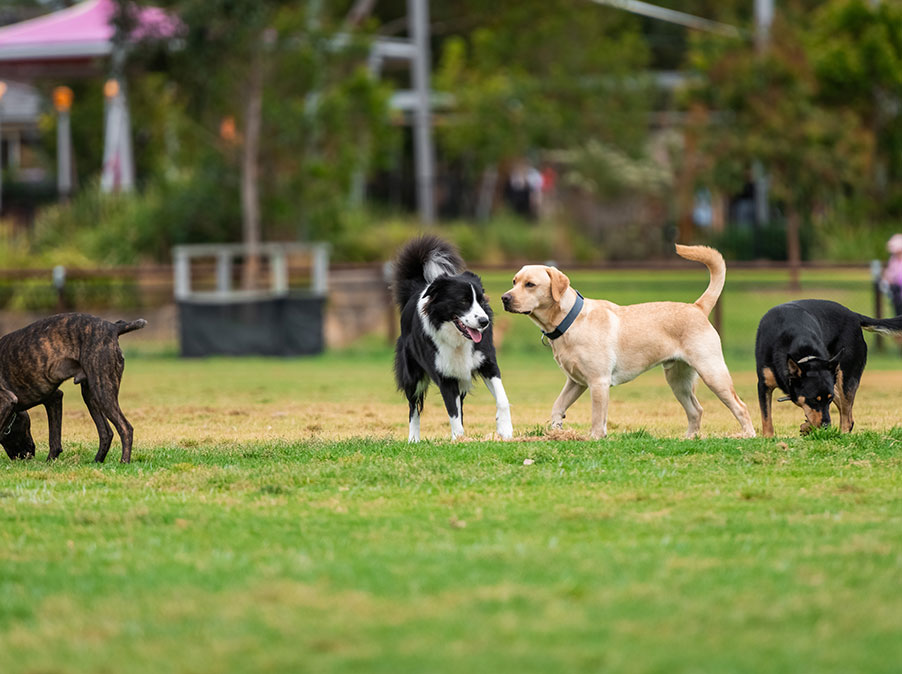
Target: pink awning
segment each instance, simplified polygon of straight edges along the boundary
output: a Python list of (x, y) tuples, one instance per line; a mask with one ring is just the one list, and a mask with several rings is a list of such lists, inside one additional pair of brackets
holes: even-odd
[[(77, 5), (29, 20), (0, 28), (0, 61), (14, 61), (72, 59), (81, 59), (107, 55), (111, 53), (115, 28), (112, 22), (115, 10), (114, 0), (86, 0)], [(134, 40), (172, 37), (179, 32), (180, 22), (160, 8), (143, 7), (137, 9), (135, 30), (132, 35)]]

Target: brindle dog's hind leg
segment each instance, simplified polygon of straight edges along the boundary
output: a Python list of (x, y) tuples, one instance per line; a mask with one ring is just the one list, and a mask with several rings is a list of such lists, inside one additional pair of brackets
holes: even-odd
[(93, 396), (90, 388), (87, 382), (81, 382), (81, 388), (82, 396), (97, 430), (99, 438), (99, 446), (98, 451), (94, 458), (96, 462), (103, 462), (110, 448), (113, 436), (113, 432), (110, 427), (98, 403)]
[(62, 405), (63, 393), (57, 388), (44, 402), (48, 420), (49, 442), (49, 450), (47, 460), (51, 461), (57, 458), (62, 452), (61, 437), (62, 411)]
[[(117, 344), (114, 359), (100, 367), (97, 363), (82, 363), (86, 376), (85, 384), (88, 388), (92, 399), (103, 416), (111, 422), (119, 435), (122, 447), (121, 463), (129, 463), (133, 440), (133, 429), (120, 408), (118, 398), (124, 367), (124, 360)], [(104, 443), (104, 432), (95, 419), (100, 439), (100, 446), (94, 461), (103, 462), (109, 447), (109, 442)], [(89, 403), (87, 397), (84, 402)]]

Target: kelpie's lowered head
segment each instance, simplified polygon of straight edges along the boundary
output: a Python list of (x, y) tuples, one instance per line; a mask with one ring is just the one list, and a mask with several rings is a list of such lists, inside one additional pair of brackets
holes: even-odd
[(788, 358), (787, 363), (789, 378), (789, 399), (803, 410), (808, 424), (812, 427), (828, 427), (831, 423), (829, 409), (833, 400), (842, 350), (831, 358), (827, 359), (816, 356), (808, 356), (795, 360)]

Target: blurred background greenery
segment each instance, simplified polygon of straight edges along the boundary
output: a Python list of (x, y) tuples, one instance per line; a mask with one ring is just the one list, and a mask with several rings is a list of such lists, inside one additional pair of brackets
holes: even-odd
[[(689, 0), (659, 4), (738, 28), (735, 37), (697, 31), (582, 0), (548, 4), (539, 0), (433, 0), (429, 2), (437, 153), (436, 198), (440, 232), (455, 241), (473, 264), (538, 259), (580, 262), (668, 258), (674, 240), (712, 243), (732, 259), (788, 259), (787, 223), (796, 223), (802, 259), (860, 261), (884, 256), (886, 238), (902, 227), (902, 7), (896, 2), (790, 0), (779, 2), (766, 51), (757, 46), (751, 0)], [(70, 200), (58, 204), (52, 187), (56, 121), (45, 95), (57, 81), (34, 81), (45, 101), (30, 162), (43, 170), (44, 182), (8, 166), (4, 178), (4, 224), (0, 238), (0, 266), (108, 266), (168, 262), (172, 244), (241, 239), (243, 148), (251, 78), (260, 77), (259, 203), (264, 240), (328, 240), (335, 261), (381, 261), (421, 227), (414, 211), (412, 132), (407, 114), (392, 105), (393, 95), (409, 86), (409, 70), (387, 65), (376, 78), (367, 67), (372, 40), (406, 36), (405, 1), (292, 3), (286, 0), (155, 0), (184, 22), (180, 45), (140, 44), (130, 48), (124, 72), (130, 97), (138, 188), (131, 194), (101, 194), (98, 187), (102, 142), (102, 77), (73, 82), (72, 126), (78, 188)], [(69, 0), (8, 0), (0, 13), (0, 23), (12, 23), (72, 4)], [(755, 161), (766, 167), (770, 193), (765, 217), (750, 215)], [(524, 172), (545, 178), (537, 200), (523, 208), (507, 189)]]

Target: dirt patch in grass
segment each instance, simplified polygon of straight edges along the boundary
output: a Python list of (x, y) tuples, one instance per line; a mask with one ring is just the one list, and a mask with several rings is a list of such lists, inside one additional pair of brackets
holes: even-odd
[[(367, 382), (367, 386), (345, 386), (338, 400), (323, 400), (307, 382), (266, 395), (267, 402), (242, 401), (239, 395), (228, 405), (206, 403), (206, 383), (195, 381), (195, 389), (173, 390), (168, 397), (152, 392), (161, 388), (152, 367), (131, 368), (121, 399), (123, 409), (135, 427), (135, 447), (166, 446), (189, 448), (213, 444), (228, 446), (250, 442), (336, 441), (356, 437), (406, 439), (408, 430), (406, 401), (389, 390), (390, 381)], [(524, 376), (509, 376), (508, 394), (511, 401), (516, 442), (590, 441), (591, 409), (588, 393), (570, 407), (564, 429), (550, 429), (550, 410), (564, 375), (543, 370), (534, 382)], [(610, 435), (639, 434), (665, 438), (682, 438), (686, 430), (686, 417), (659, 370), (652, 370), (629, 384), (611, 389), (608, 427)], [(902, 372), (876, 371), (865, 373), (855, 408), (856, 430), (884, 430), (899, 424), (898, 410), (902, 407)], [(67, 395), (64, 404), (63, 451), (96, 452), (97, 432), (79, 396)], [(494, 402), (485, 391), (476, 386), (465, 404), (464, 419), (468, 440), (496, 440)], [(739, 427), (729, 410), (701, 383), (697, 393), (704, 410), (701, 437), (732, 437)], [(448, 419), (437, 393), (431, 390), (421, 420), (421, 437), (425, 440), (445, 441), (450, 435)], [(794, 405), (774, 403), (774, 421), (778, 437), (796, 438), (802, 414)], [(735, 387), (749, 407), (755, 427), (761, 429), (755, 394), (756, 379), (754, 372), (733, 373)], [(39, 459), (47, 455), (47, 417), (41, 407), (31, 412)], [(118, 458), (119, 444), (116, 436), (110, 455)], [(219, 374), (210, 370), (211, 387)]]

